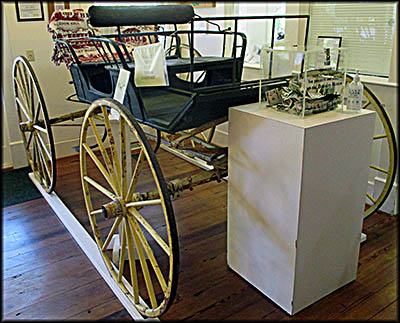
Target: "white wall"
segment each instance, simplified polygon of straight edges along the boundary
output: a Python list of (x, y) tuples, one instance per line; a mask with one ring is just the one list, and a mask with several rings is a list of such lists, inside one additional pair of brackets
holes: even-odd
[[(14, 2), (2, 2), (3, 38), (2, 54), (3, 60), (2, 91), (4, 91), (4, 107), (7, 118), (9, 137), (9, 145), (12, 155), (12, 163), (14, 168), (18, 168), (27, 165), (25, 154), (22, 144), (21, 136), (19, 132), (16, 112), (13, 95), (12, 79), (11, 75), (13, 62), (16, 57), (22, 55), (26, 56), (26, 50), (34, 49), (35, 61), (31, 63), (39, 82), (50, 117), (58, 116), (85, 108), (84, 104), (71, 103), (65, 100), (66, 97), (75, 92), (73, 86), (67, 83), (71, 80), (69, 72), (64, 65), (56, 67), (51, 61), (53, 42), (50, 34), (47, 30), (48, 17), (47, 10), (47, 3), (43, 1), (43, 6), (45, 21), (23, 22), (17, 22), (15, 6)], [(72, 149), (72, 145), (77, 145), (77, 140), (79, 132), (79, 127), (58, 127), (53, 131), (56, 145), (56, 154), (58, 158), (75, 153)], [(81, 4), (72, 2), (71, 5), (78, 6)]]
[[(2, 168), (12, 167), (13, 163), (10, 148), (10, 142), (8, 124), (9, 124), (8, 117), (6, 109), (6, 105), (3, 86), (2, 84), (1, 94), (2, 120)], [(2, 43), (2, 67), (3, 65), (2, 74), (3, 85), (6, 75), (10, 75), (10, 67), (8, 63), (10, 55), (10, 52), (8, 46), (9, 42), (7, 26), (3, 15), (2, 18), (2, 28), (3, 32)]]
[(5, 109), (4, 98), (4, 97), (2, 92), (2, 118), (3, 122), (2, 127), (2, 169), (12, 167), (13, 164), (12, 159), (9, 142), (10, 142), (9, 137), (9, 133), (8, 126), (7, 117)]

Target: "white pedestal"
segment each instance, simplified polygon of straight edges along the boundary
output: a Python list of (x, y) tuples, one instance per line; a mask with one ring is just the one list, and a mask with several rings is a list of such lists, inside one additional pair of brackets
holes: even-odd
[(375, 117), (375, 112), (364, 110), (359, 114), (348, 114), (332, 111), (300, 119), (288, 114), (265, 109), (259, 109), (258, 104), (230, 108), (229, 145), (228, 220), (227, 231), (228, 239), (227, 262), (230, 267), (291, 315), (297, 312), (344, 285), (356, 279), (364, 206)]

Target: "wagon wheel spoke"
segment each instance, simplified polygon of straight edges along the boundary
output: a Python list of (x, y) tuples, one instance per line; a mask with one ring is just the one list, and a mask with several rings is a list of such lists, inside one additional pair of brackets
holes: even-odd
[[(39, 116), (40, 112), (40, 104), (39, 102), (34, 116), (33, 123), (34, 121), (34, 123), (38, 121)], [(30, 132), (27, 142), (26, 147), (29, 147), (31, 141), (34, 133), (33, 131), (31, 132)]]
[(140, 263), (142, 269), (146, 287), (151, 303), (151, 308), (153, 309), (157, 307), (157, 301), (155, 296), (154, 287), (150, 274), (149, 270), (145, 257), (142, 244), (139, 241), (138, 235), (136, 231), (131, 227), (131, 231), (133, 236), (137, 252), (139, 257)]
[(18, 94), (18, 95), (23, 101), (26, 106), (28, 106), (28, 102), (26, 97), (26, 93), (22, 84), (21, 83), (20, 75), (16, 73), (14, 81), (15, 90)]
[(30, 146), (31, 142), (35, 132), (31, 131), (33, 132), (30, 132), (28, 139), (26, 142), (25, 148), (26, 146), (26, 148)]
[[(107, 171), (104, 168), (98, 158), (94, 158), (92, 153), (91, 156), (93, 160), (100, 169), (103, 175), (108, 177), (110, 185), (116, 194), (118, 194), (119, 190), (117, 182), (117, 178), (108, 153), (101, 138), (99, 134), (98, 129), (92, 117), (91, 116), (88, 120), (92, 128), (92, 130), (101, 153), (101, 155), (106, 165)], [(89, 146), (85, 144), (85, 149), (89, 148)], [(110, 174), (108, 175), (105, 174)]]
[[(85, 202), (94, 238), (104, 261), (114, 280), (141, 314), (147, 317), (156, 317), (165, 312), (171, 304), (176, 293), (179, 260), (178, 241), (172, 206), (166, 183), (154, 153), (144, 133), (131, 114), (124, 106), (111, 99), (102, 99), (94, 102), (87, 111), (82, 124), (80, 140), (80, 157), (81, 179)], [(104, 121), (107, 134), (107, 138), (103, 146), (93, 119), (95, 115)], [(119, 113), (119, 121), (113, 121), (108, 115), (112, 108)], [(98, 144), (97, 151), (90, 148), (89, 140), (96, 140)], [(134, 142), (138, 149), (128, 149)], [(119, 255), (119, 259), (115, 259), (115, 255)]]
[(368, 99), (362, 106), (362, 109), (365, 109), (371, 105), (371, 103)]
[(38, 156), (38, 146), (36, 141), (34, 139), (32, 147), (33, 152), (33, 156), (32, 163), (33, 167), (32, 169), (39, 180), (40, 180), (40, 176)]
[(46, 186), (49, 185), (51, 175), (47, 161), (43, 153), (43, 151), (42, 149), (38, 149), (38, 155), (39, 163), (41, 167), (41, 173), (43, 176), (44, 181)]
[(120, 142), (119, 144), (121, 152), (120, 161), (121, 179), (120, 177), (121, 187), (121, 196), (125, 196), (127, 192), (127, 160), (126, 143), (125, 138), (126, 140), (126, 135), (125, 122), (123, 118), (120, 118), (119, 135)]
[(126, 240), (126, 236), (125, 221), (122, 222), (122, 226), (121, 241), (122, 239), (120, 250), (118, 272), (118, 282), (122, 282), (123, 272), (124, 271), (125, 259)]
[(31, 121), (32, 120), (32, 116), (28, 113), (28, 109), (26, 108), (26, 104), (25, 106), (17, 96), (16, 99), (16, 100), (19, 106), (19, 107), (24, 114), (28, 121)]
[(116, 196), (100, 184), (91, 178), (87, 176), (84, 176), (83, 179), (84, 180), (88, 183), (90, 184), (100, 192), (101, 192), (110, 199), (113, 200), (114, 200)]
[(16, 80), (19, 86), (19, 87), (23, 94), (25, 102), (27, 105), (27, 106), (29, 105), (29, 101), (28, 90), (26, 86), (26, 82), (25, 80), (26, 74), (25, 77), (21, 71), (21, 65), (24, 66), (23, 64), (18, 64), (17, 67), (18, 76), (19, 76)]
[(115, 195), (119, 194), (118, 193), (115, 182), (110, 176), (110, 175), (103, 165), (94, 152), (85, 142), (82, 146), (86, 151), (87, 152), (91, 159), (97, 167), (102, 175), (103, 175), (107, 182), (113, 190)]
[(35, 155), (35, 159), (36, 169), (35, 175), (42, 185), (48, 185), (48, 177), (47, 175), (45, 166), (43, 161), (44, 157), (38, 141), (34, 140)]
[(372, 196), (370, 193), (366, 193), (366, 195), (368, 198), (372, 203), (376, 203), (376, 201)]
[(133, 209), (134, 210), (130, 209), (132, 210), (129, 210), (130, 214), (134, 216), (136, 220), (140, 222), (142, 225), (147, 231), (154, 239), (157, 242), (167, 255), (170, 255), (170, 249), (168, 245), (163, 239), (151, 226), (140, 214), (140, 213)]
[(371, 164), (370, 167), (371, 168), (383, 173), (388, 174), (388, 170), (382, 168), (376, 165)]
[[(373, 197), (370, 193), (366, 193), (368, 207), (364, 213), (365, 218), (366, 217), (376, 212), (380, 208), (387, 198), (391, 190), (395, 178), (397, 165), (397, 147), (393, 128), (388, 115), (383, 105), (368, 87), (369, 86), (364, 85), (364, 90), (363, 94), (365, 101), (362, 108), (371, 110), (377, 113), (377, 119), (373, 141), (374, 145), (378, 145), (380, 147), (378, 150), (388, 155), (388, 161), (387, 165), (376, 165), (377, 161), (370, 164), (370, 169), (376, 171), (376, 176), (380, 178), (384, 183), (383, 187), (380, 192), (375, 192)], [(353, 80), (348, 74), (346, 82), (350, 82)]]
[[(152, 250), (143, 233), (135, 219), (128, 217), (128, 221), (134, 236), (134, 238), (136, 234), (140, 243), (140, 248), (137, 249), (145, 251), (148, 257), (159, 282), (163, 292), (167, 291), (167, 284)], [(153, 284), (151, 283), (151, 279), (149, 279), (149, 284), (146, 283), (149, 292), (149, 294), (154, 297), (150, 297), (153, 308), (157, 307), (157, 302), (155, 298)], [(144, 272), (149, 276), (149, 272), (147, 267), (147, 263), (141, 261)], [(137, 239), (134, 241), (138, 244)], [(149, 290), (150, 288), (153, 290)], [(140, 257), (140, 251), (139, 252)]]
[(139, 177), (141, 167), (145, 156), (143, 149), (141, 149), (135, 166), (132, 176), (126, 196), (126, 200), (129, 201), (132, 199), (132, 195), (133, 195), (136, 184), (138, 180), (138, 175)]
[(54, 190), (56, 177), (56, 166), (55, 149), (53, 136), (46, 107), (42, 93), (36, 77), (32, 68), (29, 62), (25, 57), (20, 56), (15, 59), (13, 67), (13, 82), (14, 96), (19, 124), (22, 138), (26, 152), (28, 163), (46, 191), (50, 193)]
[[(51, 173), (49, 169), (48, 162), (46, 161), (51, 160), (51, 156), (46, 147), (39, 134), (36, 132), (35, 134), (38, 139), (40, 139), (36, 142), (41, 144), (37, 146), (39, 155), (44, 163), (45, 169), (46, 169), (46, 173), (48, 176), (49, 179), (51, 177)], [(43, 150), (46, 154), (48, 159), (46, 159), (45, 155), (43, 152)]]
[(34, 126), (33, 124), (33, 128), (39, 131), (47, 134), (48, 132), (46, 131), (48, 130), (39, 125), (35, 124)]
[(45, 143), (44, 142), (44, 141), (39, 132), (35, 132), (36, 137), (38, 138), (38, 142), (40, 143), (42, 148), (45, 152), (49, 159), (51, 160), (51, 154), (48, 150)]
[(116, 231), (116, 230), (122, 219), (122, 216), (118, 216), (120, 217), (117, 217), (113, 224), (109, 233), (103, 245), (101, 250), (104, 251), (106, 250), (109, 244), (110, 243), (113, 236)]
[(133, 242), (133, 236), (130, 227), (129, 223), (127, 223), (126, 226), (126, 231), (128, 247), (129, 268), (130, 270), (131, 284), (133, 287), (133, 299), (135, 304), (139, 304), (139, 289), (137, 273), (135, 259), (135, 254)]
[[(112, 131), (107, 109), (103, 105), (102, 110), (102, 112), (104, 119), (106, 129), (108, 138), (110, 143), (110, 147), (113, 159), (113, 163), (114, 169), (118, 178), (121, 178), (121, 174), (120, 163), (113, 134)], [(121, 189), (120, 185), (117, 189)], [(119, 180), (118, 183), (120, 183)]]

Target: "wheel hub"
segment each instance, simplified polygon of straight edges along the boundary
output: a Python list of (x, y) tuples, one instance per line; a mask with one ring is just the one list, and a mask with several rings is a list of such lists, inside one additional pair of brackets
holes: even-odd
[(107, 219), (108, 219), (125, 215), (127, 213), (125, 201), (121, 198), (116, 198), (116, 199), (102, 206), (102, 210), (103, 216)]
[(34, 130), (33, 125), (34, 125), (32, 121), (28, 121), (24, 122), (21, 122), (19, 125), (21, 131), (24, 132), (32, 132)]

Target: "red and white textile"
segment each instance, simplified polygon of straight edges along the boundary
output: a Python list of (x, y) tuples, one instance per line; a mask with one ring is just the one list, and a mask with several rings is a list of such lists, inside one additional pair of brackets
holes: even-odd
[[(82, 9), (62, 9), (54, 12), (51, 17), (48, 26), (48, 30), (52, 35), (52, 39), (64, 40), (69, 43), (75, 52), (78, 58), (81, 63), (94, 62), (103, 62), (104, 60), (93, 42), (87, 39), (87, 37), (100, 37), (107, 34), (118, 34), (117, 27), (108, 27), (96, 28), (91, 26), (88, 22), (88, 13)], [(56, 43), (53, 50), (52, 61), (57, 65), (64, 63), (69, 67), (75, 62), (68, 48), (64, 45)], [(131, 36), (127, 37), (123, 37), (123, 42), (132, 58), (132, 53), (135, 47), (150, 44), (150, 42), (147, 36)], [(154, 25), (145, 25), (141, 26), (129, 26), (121, 27), (121, 33), (149, 32), (158, 30), (158, 26)], [(158, 41), (156, 37), (152, 35), (152, 42)], [(120, 47), (123, 54), (126, 56), (125, 51)], [(113, 40), (120, 44), (118, 40), (114, 38)], [(117, 53), (113, 54), (117, 57)]]

